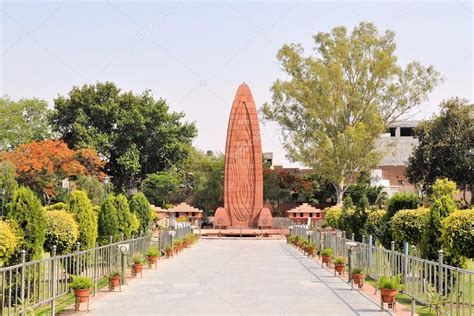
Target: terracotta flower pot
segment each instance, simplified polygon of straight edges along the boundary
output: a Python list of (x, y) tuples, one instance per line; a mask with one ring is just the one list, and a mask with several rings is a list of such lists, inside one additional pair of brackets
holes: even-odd
[(88, 300), (89, 295), (90, 297), (90, 289), (74, 289), (74, 296), (77, 298), (79, 298), (79, 302), (81, 303), (89, 301)]
[(386, 289), (382, 288), (381, 290), (380, 288), (381, 298), (383, 303), (388, 303), (390, 304), (394, 302), (396, 294), (398, 293), (397, 289)]
[(343, 263), (341, 264), (335, 264), (335, 269), (339, 274), (340, 275), (341, 275), (345, 268), (345, 264)]
[(166, 255), (169, 259), (170, 258), (173, 256), (173, 250), (171, 249), (167, 250), (166, 251)]
[(322, 258), (322, 262), (328, 264), (329, 264), (330, 260), (331, 257), (329, 256), (323, 255)]
[(158, 259), (158, 256), (148, 256), (149, 265), (150, 264), (156, 264)]
[(133, 264), (133, 269), (135, 273), (141, 273), (143, 268), (143, 264)]
[(359, 286), (357, 287), (361, 288), (363, 285), (365, 277), (365, 274), (361, 273), (362, 274), (354, 274), (352, 275), (352, 279), (354, 283), (355, 284)]
[(111, 289), (113, 289), (120, 286), (120, 277), (118, 276), (114, 276), (116, 277), (110, 277), (109, 280), (109, 285)]

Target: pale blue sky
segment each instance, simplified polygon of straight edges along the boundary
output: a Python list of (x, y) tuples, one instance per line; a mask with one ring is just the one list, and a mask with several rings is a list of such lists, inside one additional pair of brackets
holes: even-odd
[[(228, 115), (237, 86), (244, 81), (250, 86), (258, 107), (271, 99), (270, 86), (275, 79), (283, 76), (275, 57), (277, 51), (284, 43), (295, 42), (302, 43), (309, 53), (312, 46), (312, 36), (320, 31), (329, 31), (340, 24), (350, 28), (362, 21), (372, 21), (381, 29), (395, 30), (399, 59), (402, 64), (415, 60), (434, 65), (447, 80), (430, 95), (430, 101), (415, 111), (414, 118), (430, 117), (442, 99), (458, 95), (473, 100), (473, 2), (450, 1), (430, 2), (416, 1), (366, 2), (345, 1), (323, 2), (164, 2), (153, 1), (139, 2), (125, 1), (1, 2), (1, 71), (0, 94), (7, 94), (13, 98), (28, 97), (44, 98), (51, 104), (55, 95), (67, 93), (72, 86), (101, 81), (114, 81), (121, 89), (139, 92), (149, 88), (156, 97), (166, 97), (172, 110), (185, 112), (187, 120), (196, 121), (200, 132), (194, 144), (204, 150), (224, 151)], [(263, 150), (275, 152), (274, 163), (289, 165), (282, 148), (278, 129), (272, 124), (261, 125)]]

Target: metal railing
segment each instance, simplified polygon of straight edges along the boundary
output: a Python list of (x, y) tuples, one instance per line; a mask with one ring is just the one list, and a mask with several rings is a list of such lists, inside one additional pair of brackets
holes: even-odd
[(157, 242), (157, 246), (161, 251), (163, 255), (165, 250), (165, 249), (173, 245), (173, 241), (180, 239), (188, 235), (193, 233), (193, 227), (188, 223), (177, 223), (174, 229), (164, 230), (160, 230), (158, 233), (157, 239), (152, 239)]
[[(297, 225), (292, 227), (290, 234), (302, 237), (315, 245), (317, 249), (332, 248), (335, 257), (340, 256), (347, 258), (346, 262), (351, 262), (353, 267), (363, 268), (369, 277), (376, 280), (381, 276), (393, 276), (400, 275), (404, 286), (402, 292), (412, 299), (412, 309), (415, 309), (415, 302), (428, 306), (433, 305), (432, 297), (436, 297), (443, 309), (443, 315), (473, 315), (474, 272), (443, 264), (444, 255), (443, 250), (439, 251), (438, 261), (432, 261), (409, 255), (409, 244), (404, 242), (404, 252), (395, 251), (395, 243), (391, 242), (391, 250), (386, 249), (381, 246), (374, 246), (373, 238), (369, 235), (368, 239), (363, 238), (362, 242), (355, 242), (353, 234), (350, 239), (346, 238), (346, 233), (341, 231), (310, 228), (305, 225)], [(347, 242), (356, 243), (355, 247), (350, 251)]]
[[(131, 258), (136, 254), (144, 255), (151, 243), (156, 241), (159, 248), (163, 251), (168, 245), (172, 245), (174, 239), (181, 238), (192, 232), (192, 227), (188, 225), (177, 225), (174, 230), (164, 231), (159, 231), (158, 236), (154, 238), (149, 236), (133, 238), (116, 242), (110, 238), (109, 244), (86, 250), (80, 250), (80, 244), (76, 243), (76, 251), (63, 255), (56, 255), (56, 250), (54, 246), (50, 258), (26, 262), (26, 252), (22, 251), (21, 256), (22, 262), (16, 265), (0, 268), (0, 316), (7, 315), (22, 315), (40, 306), (51, 304), (51, 315), (55, 314), (55, 302), (57, 298), (70, 292), (68, 284), (71, 280), (71, 275), (78, 275), (91, 278), (94, 282), (93, 295), (97, 292), (98, 281), (107, 276), (114, 271), (124, 271), (128, 262), (132, 262)], [(128, 252), (123, 255), (118, 246), (128, 244)], [(126, 260), (121, 257), (125, 256)]]

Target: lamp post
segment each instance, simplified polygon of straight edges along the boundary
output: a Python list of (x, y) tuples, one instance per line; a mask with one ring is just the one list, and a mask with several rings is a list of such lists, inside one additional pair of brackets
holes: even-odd
[(352, 259), (354, 250), (356, 249), (358, 245), (357, 242), (351, 241), (346, 243), (346, 247), (348, 248), (348, 266), (349, 264), (348, 282), (351, 283), (351, 289), (353, 289), (353, 283), (351, 282), (352, 276)]

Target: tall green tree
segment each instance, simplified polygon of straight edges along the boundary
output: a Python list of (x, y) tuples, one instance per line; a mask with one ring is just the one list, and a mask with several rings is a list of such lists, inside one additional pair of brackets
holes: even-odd
[(127, 197), (123, 194), (119, 194), (115, 199), (115, 205), (117, 212), (118, 224), (119, 234), (123, 234), (125, 239), (129, 239), (131, 236), (131, 232), (132, 220), (128, 202)]
[(136, 214), (140, 221), (140, 231), (143, 233), (147, 233), (150, 229), (151, 224), (152, 220), (150, 209), (150, 205), (147, 199), (143, 193), (139, 192), (132, 196), (129, 204), (130, 210), (132, 214)]
[(224, 194), (224, 155), (220, 154), (207, 155), (207, 154), (195, 148), (191, 148), (189, 156), (184, 167), (186, 176), (184, 182), (184, 191), (189, 191), (190, 201), (193, 206), (203, 210), (208, 214), (213, 214), (217, 208), (223, 206)]
[(6, 214), (6, 210), (5, 208), (8, 202), (11, 200), (13, 193), (17, 188), (18, 184), (15, 178), (15, 165), (8, 161), (0, 161), (0, 218)]
[(13, 101), (8, 96), (0, 97), (0, 151), (11, 150), (19, 145), (33, 141), (38, 141), (50, 138), (53, 136), (47, 117), (49, 112), (47, 101), (35, 98), (29, 99), (21, 99), (17, 101)]
[(7, 208), (7, 219), (15, 221), (23, 235), (19, 249), (26, 250), (28, 258), (32, 260), (40, 259), (43, 252), (43, 244), (45, 240), (46, 232), (46, 220), (45, 213), (40, 200), (33, 191), (26, 187), (20, 187), (14, 191), (11, 202), (8, 203)]
[(275, 81), (272, 87), (272, 103), (263, 105), (262, 111), (266, 119), (278, 123), (282, 128), (284, 144), (290, 158), (316, 170), (323, 177), (333, 184), (337, 192), (337, 202), (341, 203), (345, 191), (353, 183), (358, 172), (370, 169), (378, 162), (380, 155), (375, 149), (375, 143), (384, 129), (385, 124), (400, 117), (415, 106), (422, 103), (441, 79), (432, 66), (424, 67), (418, 62), (408, 63), (404, 69), (397, 62), (395, 51), (394, 33), (389, 30), (382, 35), (372, 23), (360, 23), (350, 34), (345, 27), (336, 27), (329, 33), (321, 32), (314, 36), (315, 45), (314, 52), (306, 58), (302, 44), (285, 44), (276, 55), (289, 79)]
[[(443, 101), (440, 106), (441, 110), (440, 114), (427, 121), (423, 122), (414, 130), (419, 142), (409, 158), (406, 173), (410, 182), (419, 185), (424, 192), (429, 193), (432, 186), (438, 178), (448, 178), (455, 182), (465, 192), (472, 191), (474, 183), (474, 104), (469, 104), (467, 100), (457, 98), (453, 98)], [(468, 202), (465, 193), (463, 198)]]
[(120, 233), (119, 224), (120, 226), (119, 218), (117, 210), (115, 198), (113, 194), (109, 194), (104, 201), (101, 206), (99, 213), (98, 220), (99, 242), (102, 246), (109, 243), (109, 239), (111, 236), (114, 242), (120, 240)]
[(169, 204), (172, 198), (177, 192), (183, 182), (182, 175), (172, 170), (171, 170), (149, 174), (143, 182), (143, 191), (148, 200), (153, 204), (160, 207), (164, 207), (167, 204)]
[(134, 179), (143, 179), (148, 174), (165, 170), (183, 161), (188, 153), (187, 149), (197, 132), (195, 124), (184, 122), (184, 114), (170, 111), (168, 105), (164, 99), (155, 99), (148, 90), (138, 95), (132, 92), (122, 92), (114, 83), (106, 82), (80, 87), (73, 87), (67, 96), (60, 96), (54, 100), (55, 107), (50, 119), (53, 129), (59, 133), (64, 141), (73, 148), (80, 148), (87, 147), (96, 149), (99, 153), (107, 159), (106, 173), (113, 177), (116, 190), (120, 191)]
[(88, 197), (86, 192), (78, 190), (74, 190), (70, 195), (69, 202), (69, 212), (73, 214), (78, 225), (79, 231), (79, 235), (78, 242), (80, 242), (80, 246), (81, 250), (83, 250), (95, 247), (97, 239), (98, 233), (98, 229), (97, 218), (90, 199)]

